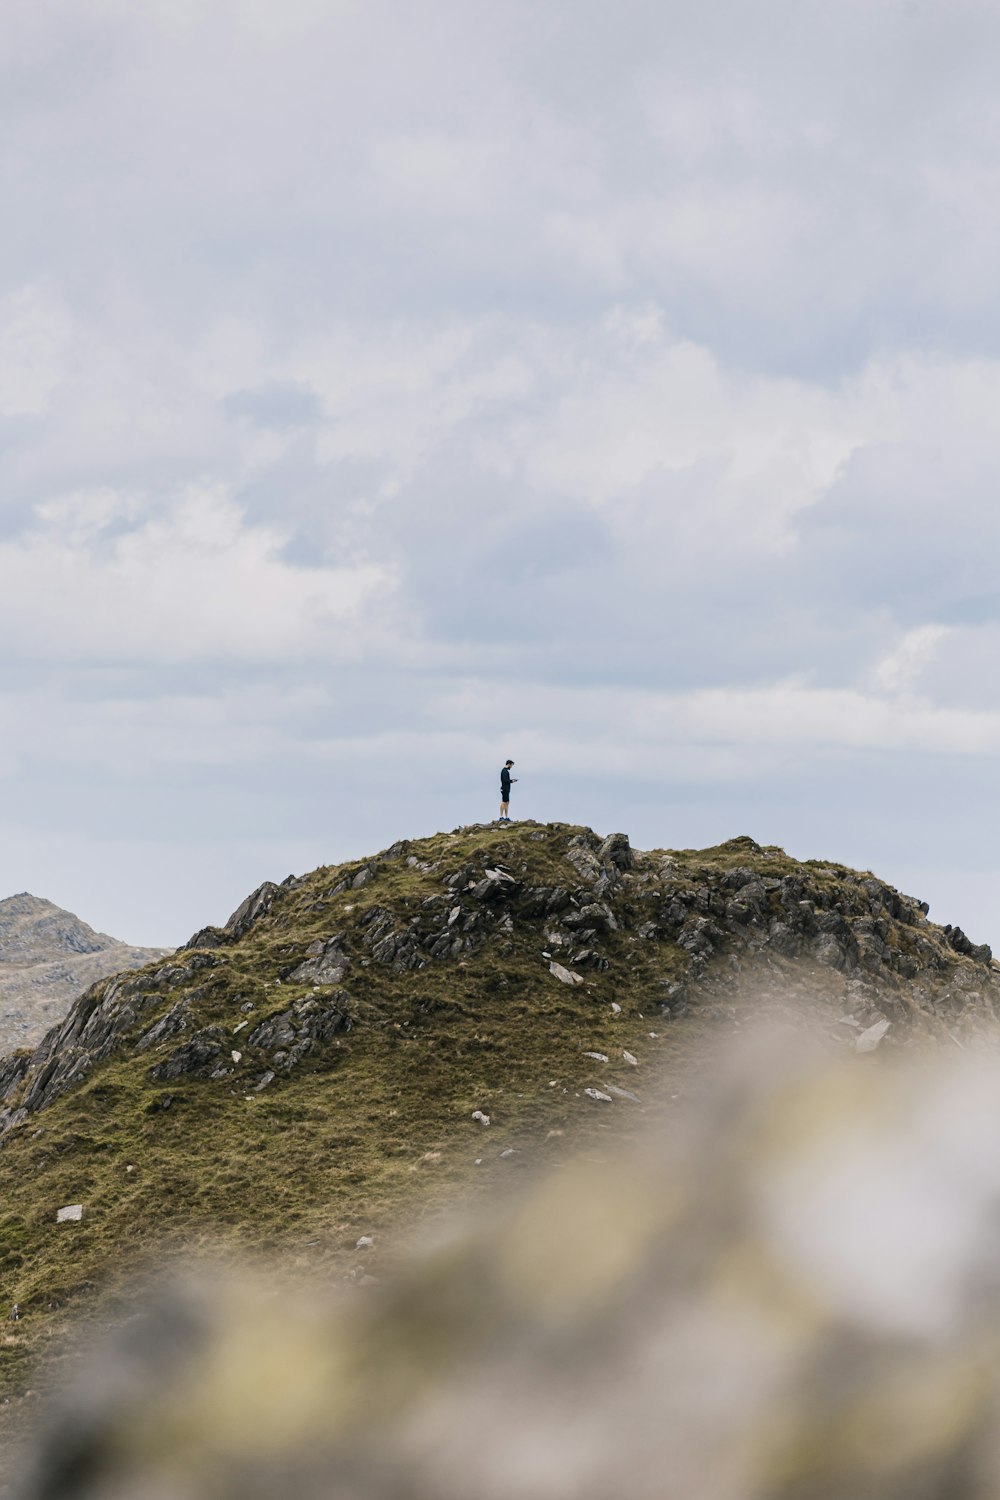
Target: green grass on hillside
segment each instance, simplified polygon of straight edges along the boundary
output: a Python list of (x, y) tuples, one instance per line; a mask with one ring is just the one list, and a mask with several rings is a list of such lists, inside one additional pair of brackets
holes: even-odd
[[(582, 1096), (583, 1087), (608, 1081), (635, 1090), (638, 1072), (620, 1057), (624, 1048), (646, 1058), (656, 1024), (641, 1015), (656, 982), (671, 972), (661, 952), (640, 962), (622, 950), (620, 961), (573, 989), (550, 976), (532, 927), (458, 961), (431, 963), (417, 973), (396, 974), (379, 964), (356, 965), (347, 980), (354, 1028), (261, 1093), (246, 1093), (263, 1064), (248, 1056), (227, 1079), (153, 1082), (148, 1071), (160, 1054), (118, 1054), (6, 1139), (0, 1157), (0, 1308), (20, 1305), (22, 1320), (7, 1324), (0, 1353), (0, 1393), (22, 1387), (27, 1357), (62, 1336), (66, 1310), (170, 1246), (284, 1246), (350, 1267), (357, 1238), (431, 1211), (480, 1175), (477, 1157), (491, 1173), (508, 1147), (537, 1157), (568, 1133), (604, 1126), (609, 1107)], [(326, 893), (364, 865), (319, 869), (239, 944), (223, 951), (219, 967), (197, 974), (192, 1026), (221, 1025), (233, 1036), (251, 1002), (253, 1027), (314, 989), (276, 981), (313, 939), (354, 929), (372, 904), (390, 906), (404, 919), (442, 889), (442, 873), (487, 855), (537, 884), (579, 882), (559, 852), (566, 840), (515, 827), (431, 838), (411, 847), (421, 865), (443, 863), (434, 871), (408, 866), (403, 858), (379, 866), (370, 886), (333, 897)], [(80, 1201), (86, 1207), (82, 1223), (56, 1225), (57, 1208)], [(179, 997), (173, 991), (141, 1023), (144, 1030)], [(491, 1115), (488, 1130), (470, 1119), (475, 1108)], [(585, 1050), (608, 1053), (608, 1066), (583, 1057)]]
[[(466, 828), (413, 843), (391, 857), (321, 868), (282, 894), (269, 914), (182, 990), (165, 990), (115, 1055), (95, 1066), (85, 1082), (11, 1132), (0, 1150), (0, 1318), (16, 1303), (23, 1315), (0, 1332), (0, 1396), (23, 1392), (38, 1357), (60, 1350), (81, 1309), (109, 1297), (133, 1269), (187, 1250), (280, 1248), (290, 1264), (319, 1262), (343, 1274), (370, 1269), (372, 1258), (354, 1246), (367, 1233), (381, 1245), (461, 1191), (487, 1189), (521, 1164), (594, 1141), (635, 1116), (630, 1101), (594, 1102), (582, 1090), (612, 1084), (647, 1098), (651, 1074), (668, 1066), (683, 1073), (687, 1051), (709, 1023), (705, 1015), (669, 1020), (658, 1011), (665, 984), (683, 973), (689, 957), (672, 942), (637, 940), (635, 930), (671, 887), (693, 888), (743, 864), (769, 875), (805, 874), (814, 888), (834, 885), (851, 872), (817, 862), (806, 866), (743, 838), (706, 850), (645, 854), (623, 898), (627, 926), (600, 939), (610, 965), (573, 988), (554, 979), (542, 954), (544, 923), (515, 919), (510, 934), (494, 930), (475, 951), (400, 974), (364, 955), (363, 920), (373, 905), (389, 908), (402, 926), (445, 892), (449, 875), (479, 878), (486, 864), (502, 864), (527, 886), (581, 886), (566, 850), (581, 830), (560, 825)], [(266, 1063), (243, 1040), (263, 1021), (320, 989), (281, 981), (313, 941), (343, 931), (353, 964), (345, 980), (353, 1026), (259, 1093), (252, 1090)], [(139, 1055), (129, 1045), (185, 993), (192, 997), (189, 1030), (216, 1024), (245, 1055), (226, 1078), (155, 1082), (149, 1071), (178, 1041)], [(59, 1207), (82, 1202), (82, 1223), (56, 1224)], [(349, 883), (370, 864), (374, 876), (358, 890)], [(492, 1117), (486, 1130), (470, 1118), (477, 1108)], [(607, 1064), (585, 1057), (587, 1051), (607, 1054)]]

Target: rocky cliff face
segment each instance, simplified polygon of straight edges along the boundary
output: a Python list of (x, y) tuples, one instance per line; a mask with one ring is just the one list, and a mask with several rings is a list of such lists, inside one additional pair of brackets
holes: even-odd
[(26, 892), (0, 901), (0, 1055), (36, 1044), (50, 1027), (64, 1015), (71, 1002), (87, 988), (112, 973), (140, 967), (170, 950), (133, 947), (92, 929), (73, 914)]

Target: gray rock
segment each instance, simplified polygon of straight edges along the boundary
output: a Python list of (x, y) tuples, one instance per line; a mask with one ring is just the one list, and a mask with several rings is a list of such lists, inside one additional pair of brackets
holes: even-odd
[(425, 961), (417, 946), (421, 935), (419, 925), (401, 927), (395, 914), (383, 906), (374, 906), (360, 919), (363, 932), (362, 940), (376, 961), (390, 966), (398, 973), (422, 967)]
[(29, 1069), (32, 1060), (31, 1053), (22, 1053), (0, 1058), (0, 1100), (4, 1100), (19, 1086)]
[(189, 1003), (187, 999), (183, 999), (174, 1006), (135, 1043), (135, 1052), (142, 1053), (186, 1028), (189, 1011)]
[(490, 903), (503, 902), (512, 898), (520, 889), (520, 883), (513, 877), (495, 869), (487, 870), (483, 879), (473, 886), (473, 896), (480, 901)]
[(944, 929), (950, 946), (958, 953), (973, 958), (988, 965), (992, 959), (992, 952), (988, 944), (974, 945), (960, 927), (948, 925)]
[(840, 943), (833, 936), (823, 935), (816, 940), (813, 947), (813, 953), (819, 962), (835, 969), (842, 970), (848, 967), (848, 957)]
[(577, 836), (568, 844), (565, 857), (582, 879), (590, 883), (595, 882), (601, 874), (601, 867), (595, 850), (583, 836)]
[(226, 1038), (223, 1029), (218, 1026), (210, 1026), (195, 1034), (185, 1043), (179, 1047), (163, 1062), (151, 1068), (149, 1077), (157, 1081), (166, 1081), (189, 1074), (207, 1074), (217, 1065), (222, 1054)]
[(345, 991), (337, 991), (328, 996), (311, 996), (298, 1000), (288, 1009), (264, 1021), (247, 1037), (246, 1046), (272, 1052), (271, 1064), (289, 1072), (318, 1046), (351, 1029), (352, 1021), (348, 1008), (350, 997)]
[(350, 960), (341, 947), (343, 934), (337, 934), (325, 940), (318, 940), (310, 946), (305, 959), (286, 974), (287, 981), (293, 983), (310, 983), (320, 985), (341, 984), (350, 968)]
[(795, 956), (801, 951), (802, 941), (799, 935), (789, 923), (774, 917), (770, 924), (768, 932), (768, 942), (777, 952), (785, 956)]
[(881, 1043), (890, 1029), (891, 1022), (883, 1017), (863, 1031), (857, 1038), (855, 1042), (855, 1051), (859, 1053), (867, 1053), (875, 1050)]
[(232, 941), (230, 937), (223, 929), (213, 925), (209, 925), (195, 933), (184, 945), (186, 949), (213, 949), (221, 947)]
[(697, 917), (683, 928), (677, 939), (678, 945), (693, 954), (707, 954), (713, 952), (716, 943), (723, 935), (709, 917)]
[(296, 1039), (296, 1032), (293, 1023), (291, 1008), (284, 1012), (269, 1019), (256, 1028), (247, 1038), (247, 1046), (267, 1049), (292, 1045)]
[(586, 926), (605, 933), (618, 932), (619, 925), (610, 906), (603, 902), (585, 904), (576, 912), (566, 916), (563, 920), (569, 926)]
[(628, 835), (621, 833), (613, 833), (604, 839), (598, 851), (598, 856), (600, 863), (605, 865), (610, 864), (622, 872), (630, 871), (634, 865), (634, 856), (630, 846)]
[(224, 930), (229, 940), (233, 942), (239, 941), (264, 917), (269, 913), (275, 902), (282, 895), (282, 887), (270, 881), (265, 881), (243, 902), (226, 922)]
[(609, 960), (593, 948), (584, 948), (574, 953), (571, 961), (576, 968), (591, 969), (598, 971), (606, 971), (610, 966)]
[(582, 976), (568, 969), (556, 961), (552, 960), (549, 965), (549, 972), (561, 982), (572, 985), (577, 985), (584, 982)]

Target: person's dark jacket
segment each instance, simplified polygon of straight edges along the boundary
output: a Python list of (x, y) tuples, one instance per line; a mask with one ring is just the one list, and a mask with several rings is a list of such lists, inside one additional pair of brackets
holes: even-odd
[(506, 766), (501, 769), (500, 778), (502, 800), (506, 802), (509, 800), (511, 784), (511, 777), (509, 769)]

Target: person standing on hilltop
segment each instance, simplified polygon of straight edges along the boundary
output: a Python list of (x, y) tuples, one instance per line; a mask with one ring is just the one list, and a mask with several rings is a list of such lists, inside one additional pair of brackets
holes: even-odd
[(510, 769), (514, 764), (514, 760), (508, 759), (500, 772), (501, 796), (500, 822), (510, 822), (509, 811), (510, 790), (512, 782), (518, 780), (510, 776)]

